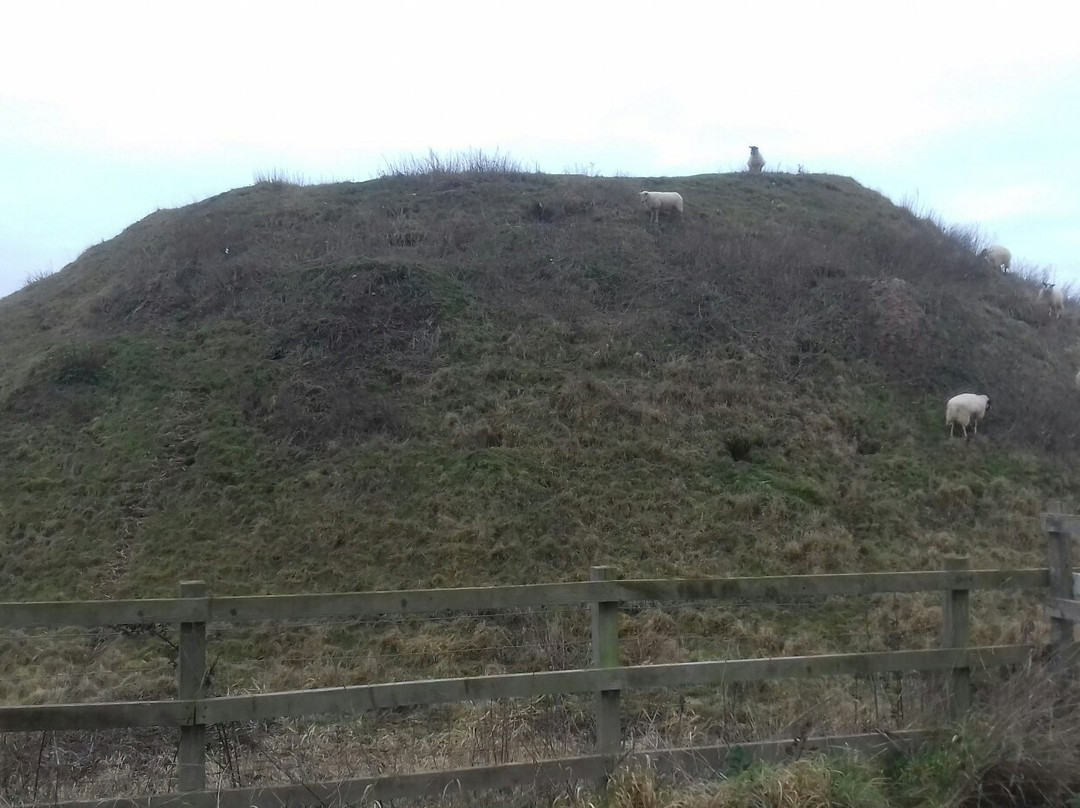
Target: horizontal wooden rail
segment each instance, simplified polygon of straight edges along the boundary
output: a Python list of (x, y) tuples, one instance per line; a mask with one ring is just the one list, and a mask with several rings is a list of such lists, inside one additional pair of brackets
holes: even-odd
[(204, 621), (208, 615), (207, 603), (202, 601), (174, 599), (146, 599), (142, 600), (36, 602), (0, 602), (0, 629), (16, 629), (36, 626), (57, 628), (71, 626), (94, 627), (116, 625), (148, 625), (158, 623), (172, 623)]
[(611, 599), (623, 602), (640, 601), (665, 601), (672, 602), (717, 599), (721, 600), (774, 601), (820, 597), (922, 592), (949, 589), (987, 590), (1045, 589), (1048, 585), (1048, 569), (1018, 569), (1014, 570), (987, 570), (857, 573), (731, 578), (618, 580), (610, 582), (614, 595)]
[(209, 597), (204, 599), (173, 599), (0, 603), (0, 630), (32, 627), (94, 626), (194, 622), (234, 622), (372, 617), (382, 615), (434, 613), (447, 611), (478, 612), (506, 609), (580, 605), (603, 602), (731, 600), (748, 601), (777, 601), (834, 596), (937, 591), (945, 589), (991, 590), (1046, 589), (1049, 581), (1047, 569), (899, 572), (733, 578), (624, 580), (449, 589), (290, 595)]
[(389, 615), (434, 613), (448, 611), (468, 612), (562, 606), (583, 606), (602, 599), (604, 594), (592, 581), (565, 583), (422, 590), (410, 590), (352, 593), (260, 596), (237, 596), (213, 598), (211, 604), (211, 621), (303, 620), (317, 618), (360, 618)]
[(347, 714), (388, 708), (503, 698), (521, 698), (612, 690), (630, 690), (849, 674), (862, 675), (890, 672), (950, 670), (955, 667), (978, 668), (1025, 663), (1031, 656), (1032, 645), (862, 653), (685, 663), (514, 674), (342, 687), (245, 696), (226, 696), (199, 702), (201, 722), (207, 724), (320, 714)]
[(373, 710), (468, 701), (619, 690), (757, 681), (766, 679), (950, 670), (957, 667), (979, 668), (1026, 663), (1034, 649), (1030, 644), (968, 648), (841, 654), (650, 665), (455, 678), (316, 689), (166, 702), (138, 702), (0, 707), (0, 732), (158, 725), (180, 726), (315, 715), (348, 715)]
[(63, 704), (32, 706), (0, 706), (0, 732), (20, 732), (60, 730), (88, 730), (156, 726), (187, 726), (195, 723), (197, 701), (162, 700), (158, 701), (145, 701)]
[(1049, 616), (1066, 620), (1076, 623), (1080, 621), (1080, 601), (1060, 598), (1050, 598), (1046, 611)]
[(348, 805), (374, 805), (376, 801), (457, 794), (471, 791), (519, 787), (557, 787), (583, 780), (594, 780), (613, 772), (619, 766), (651, 765), (661, 772), (675, 771), (690, 774), (712, 773), (724, 769), (732, 752), (737, 750), (741, 762), (776, 762), (796, 752), (857, 749), (871, 754), (889, 750), (909, 751), (926, 738), (921, 731), (902, 731), (888, 734), (874, 733), (754, 742), (748, 743), (632, 752), (624, 756), (592, 755), (442, 771), (273, 786), (50, 803), (51, 808), (310, 808), (337, 808)]
[(1040, 518), (1041, 529), (1045, 532), (1052, 533), (1059, 533), (1071, 535), (1080, 535), (1080, 515), (1065, 514), (1057, 513), (1049, 513), (1043, 512)]

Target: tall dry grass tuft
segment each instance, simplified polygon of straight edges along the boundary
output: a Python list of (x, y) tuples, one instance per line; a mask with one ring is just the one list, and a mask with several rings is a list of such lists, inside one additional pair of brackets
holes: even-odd
[(50, 269), (43, 269), (39, 270), (35, 270), (28, 273), (24, 282), (23, 288), (31, 287), (48, 278), (55, 274), (55, 271)]
[(254, 184), (264, 184), (274, 189), (281, 190), (288, 186), (302, 186), (310, 184), (303, 174), (289, 172), (277, 166), (267, 171), (256, 171), (253, 175)]
[(988, 808), (1000, 806), (1073, 805), (1080, 788), (1080, 682), (1073, 673), (1065, 674), (1055, 660), (1033, 664), (994, 689), (985, 703), (968, 717), (936, 753), (932, 751), (915, 760), (913, 771), (931, 770), (943, 760), (952, 765), (954, 786), (946, 793), (946, 804), (960, 808)]
[(674, 808), (750, 808), (754, 806), (768, 806), (772, 808), (881, 808), (887, 803), (881, 781), (865, 763), (853, 757), (839, 758), (816, 756), (798, 760), (786, 766), (753, 766), (741, 774), (723, 782), (711, 793), (707, 792), (670, 804)]
[(553, 806), (572, 808), (736, 808), (883, 808), (890, 804), (885, 788), (886, 782), (872, 762), (852, 755), (830, 757), (818, 755), (779, 765), (756, 764), (724, 774), (711, 783), (691, 783), (680, 773), (663, 777), (650, 767), (634, 767), (616, 772), (602, 796), (579, 793), (568, 799), (555, 800)]
[(525, 167), (523, 163), (497, 150), (493, 153), (486, 153), (481, 149), (470, 150), (442, 155), (431, 149), (426, 156), (411, 155), (392, 160), (387, 160), (384, 166), (378, 173), (380, 177), (426, 176), (437, 178), (455, 175), (495, 175), (503, 177), (516, 174), (539, 174), (539, 167), (535, 166), (531, 171)]

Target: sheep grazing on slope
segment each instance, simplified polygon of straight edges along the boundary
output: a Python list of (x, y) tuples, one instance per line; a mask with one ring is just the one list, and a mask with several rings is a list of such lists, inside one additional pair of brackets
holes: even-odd
[(750, 173), (759, 174), (762, 172), (765, 162), (763, 157), (756, 146), (751, 146), (750, 149), (751, 154), (747, 164)]
[(972, 425), (973, 433), (977, 434), (977, 424), (985, 415), (990, 408), (990, 400), (988, 396), (969, 393), (964, 393), (955, 396), (948, 400), (946, 410), (946, 423), (950, 428), (950, 438), (954, 433), (954, 425), (961, 425), (964, 438), (968, 437), (966, 430), (967, 426)]
[(677, 211), (681, 215), (683, 211), (683, 198), (678, 192), (641, 191), (639, 195), (642, 207), (651, 212), (650, 222), (659, 222), (659, 213), (663, 210)]
[(1008, 273), (1011, 267), (1011, 253), (1006, 247), (999, 245), (994, 245), (981, 251), (979, 255), (990, 263), (995, 269), (999, 269), (1004, 273)]
[(1051, 283), (1043, 282), (1042, 286), (1037, 297), (1037, 302), (1047, 301), (1049, 306), (1048, 316), (1060, 317), (1065, 305), (1064, 294)]

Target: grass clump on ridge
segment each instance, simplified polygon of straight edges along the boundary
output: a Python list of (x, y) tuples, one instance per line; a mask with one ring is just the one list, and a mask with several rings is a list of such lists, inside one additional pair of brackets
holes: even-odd
[(442, 155), (431, 149), (426, 156), (410, 155), (386, 161), (384, 166), (379, 172), (379, 177), (427, 176), (434, 178), (442, 178), (454, 175), (477, 176), (482, 175), (504, 177), (519, 174), (539, 174), (539, 168), (535, 166), (531, 172), (519, 161), (497, 150), (493, 153), (486, 153), (481, 149), (476, 149)]

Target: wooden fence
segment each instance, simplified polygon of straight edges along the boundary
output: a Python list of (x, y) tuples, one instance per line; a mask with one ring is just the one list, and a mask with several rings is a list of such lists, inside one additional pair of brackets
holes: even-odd
[[(619, 764), (645, 757), (658, 768), (722, 769), (732, 747), (714, 746), (631, 753), (623, 751), (620, 730), (620, 694), (629, 690), (758, 681), (768, 679), (937, 671), (944, 682), (951, 715), (958, 716), (968, 707), (970, 670), (1027, 663), (1034, 649), (1032, 645), (970, 646), (969, 592), (980, 590), (1038, 590), (1051, 596), (1052, 645), (1072, 643), (1073, 623), (1080, 619), (1080, 605), (1072, 600), (1071, 534), (1080, 531), (1080, 517), (1044, 514), (1043, 525), (1050, 539), (1050, 568), (1007, 570), (970, 570), (966, 558), (951, 557), (940, 571), (732, 578), (617, 580), (608, 567), (593, 567), (589, 581), (523, 586), (301, 595), (214, 597), (201, 582), (182, 582), (178, 598), (124, 601), (0, 603), (0, 629), (173, 623), (180, 626), (176, 698), (167, 700), (0, 707), (0, 732), (162, 726), (179, 728), (176, 794), (65, 803), (71, 808), (95, 806), (201, 806), (221, 808), (370, 804), (374, 801), (469, 790), (548, 784), (604, 777)], [(440, 679), (208, 698), (204, 692), (208, 623), (367, 617), (448, 612), (475, 612), (588, 604), (592, 613), (592, 668)], [(414, 705), (569, 694), (595, 694), (595, 754), (546, 761), (284, 786), (206, 790), (205, 746), (207, 726), (232, 722), (315, 715), (349, 716), (368, 711)], [(765, 603), (817, 597), (941, 591), (944, 616), (939, 649), (931, 649), (626, 666), (619, 666), (618, 612), (626, 603), (725, 600)], [(919, 732), (813, 738), (803, 742), (803, 748), (855, 747), (875, 749), (918, 741)], [(783, 755), (792, 740), (739, 744), (740, 755), (768, 759)]]

